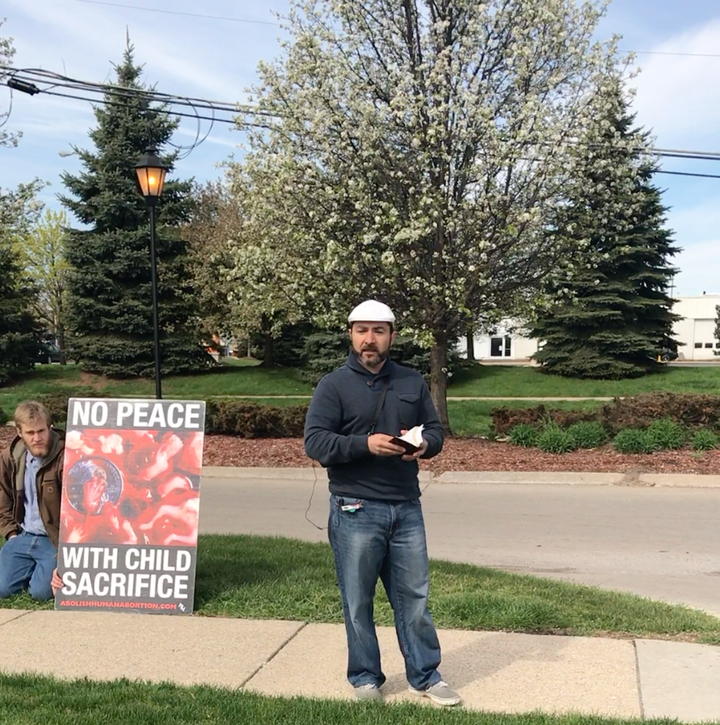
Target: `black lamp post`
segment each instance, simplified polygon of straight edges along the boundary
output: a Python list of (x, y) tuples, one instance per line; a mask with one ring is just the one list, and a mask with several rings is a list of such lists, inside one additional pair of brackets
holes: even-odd
[(148, 148), (135, 167), (139, 184), (149, 210), (151, 235), (150, 242), (154, 339), (156, 391), (156, 399), (162, 399), (161, 384), (160, 359), (159, 324), (157, 277), (156, 242), (156, 233), (155, 208), (162, 193), (167, 169), (153, 148)]

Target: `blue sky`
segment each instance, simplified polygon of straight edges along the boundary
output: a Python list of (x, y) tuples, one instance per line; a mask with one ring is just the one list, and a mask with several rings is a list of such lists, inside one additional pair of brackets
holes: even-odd
[[(42, 68), (85, 80), (101, 82), (112, 79), (112, 63), (121, 60), (127, 30), (136, 49), (136, 60), (145, 65), (145, 80), (167, 93), (235, 102), (245, 99), (245, 89), (255, 81), (257, 61), (273, 59), (279, 52), (278, 38), (282, 32), (270, 10), (287, 11), (287, 0), (205, 0), (204, 4), (185, 0), (106, 0), (110, 3), (146, 8), (142, 10), (83, 0), (1, 0), (0, 15), (7, 19), (0, 33), (13, 37), (17, 51), (15, 67)], [(634, 106), (640, 124), (653, 131), (657, 147), (720, 152), (720, 2), (713, 0), (614, 0), (598, 32), (603, 38), (614, 32), (623, 36), (621, 48), (638, 52), (637, 65), (643, 70), (632, 83), (637, 90)], [(72, 145), (88, 147), (87, 131), (95, 124), (90, 104), (71, 100), (15, 93), (9, 127), (24, 132), (18, 149), (0, 149), (0, 187), (9, 187), (38, 176), (52, 183), (42, 197), (50, 206), (57, 207), (55, 195), (62, 190), (59, 173), (78, 170), (77, 159), (58, 155)], [(657, 175), (656, 182), (665, 190), (664, 201), (671, 209), (667, 218), (683, 251), (676, 261), (680, 269), (674, 293), (687, 296), (720, 291), (720, 180)], [(219, 178), (218, 164), (226, 160), (241, 139), (228, 125), (216, 124), (206, 142), (177, 164), (177, 178), (195, 177), (198, 181)], [(665, 160), (663, 169), (720, 175), (720, 162)], [(196, 132), (195, 122), (184, 120), (174, 141), (191, 144)], [(150, 12), (147, 8), (219, 16), (225, 20)], [(0, 108), (7, 108), (9, 91), (0, 88)]]

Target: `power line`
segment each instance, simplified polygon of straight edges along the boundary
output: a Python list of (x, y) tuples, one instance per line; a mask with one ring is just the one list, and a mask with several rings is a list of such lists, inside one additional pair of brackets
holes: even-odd
[[(64, 88), (89, 93), (114, 96), (121, 98), (142, 98), (147, 101), (187, 107), (206, 110), (240, 115), (263, 116), (270, 118), (281, 118), (278, 114), (262, 110), (249, 105), (191, 97), (179, 96), (141, 88), (128, 88), (121, 86), (79, 80), (41, 69), (16, 69), (10, 66), (0, 64), (0, 69), (11, 73), (10, 79), (6, 83), (19, 90), (32, 93), (37, 92), (91, 102), (102, 102), (104, 100), (60, 93), (51, 89)], [(659, 148), (637, 149), (659, 157), (697, 160), (720, 161), (720, 152)], [(234, 119), (221, 119), (214, 116), (212, 120), (228, 123), (235, 123)], [(39, 88), (33, 83), (50, 84), (47, 88)], [(189, 115), (178, 112), (177, 115)], [(198, 117), (197, 112), (191, 117)]]
[(276, 26), (280, 27), (280, 23), (269, 21), (255, 20), (205, 14), (194, 13), (145, 7), (111, 2), (107, 2), (103, 0), (75, 0), (76, 2), (113, 7), (165, 14), (217, 20), (232, 22), (265, 25)]
[(679, 176), (691, 177), (720, 179), (720, 175), (704, 174), (699, 173), (683, 172), (660, 170), (659, 169), (654, 171), (654, 173)]
[(661, 152), (667, 154), (694, 154), (704, 156), (716, 157), (720, 158), (720, 152), (708, 152), (692, 151), (673, 149), (665, 149), (657, 148), (653, 151)]
[[(131, 98), (142, 98), (146, 101), (188, 106), (192, 108), (202, 108), (206, 110), (276, 117), (276, 114), (258, 109), (246, 104), (213, 100), (196, 97), (175, 95), (144, 88), (132, 88), (111, 84), (79, 80), (41, 69), (28, 68), (20, 69), (0, 64), (0, 71), (8, 72), (9, 80), (5, 83), (12, 88), (31, 94), (44, 93), (55, 88), (64, 88), (81, 91), (85, 93), (94, 93), (104, 96), (108, 94)], [(83, 99), (87, 100), (101, 102), (100, 99)]]
[[(234, 119), (227, 119), (217, 118), (195, 114), (187, 113), (170, 109), (156, 108), (151, 109), (155, 112), (171, 116), (176, 116), (209, 121), (230, 124), (235, 124)], [(42, 91), (43, 94), (58, 97), (84, 101), (92, 103), (97, 103), (98, 99), (71, 94), (61, 93), (54, 91)], [(129, 103), (124, 103), (121, 101), (104, 100), (102, 105), (130, 108), (134, 107)], [(266, 127), (258, 124), (246, 123), (245, 125), (251, 126)]]
[[(82, 3), (136, 10), (138, 11), (159, 13), (164, 14), (199, 18), (241, 23), (266, 25), (278, 27), (282, 27), (282, 24), (277, 22), (238, 18), (234, 17), (194, 13), (141, 6), (132, 5), (121, 3), (109, 2), (106, 0), (73, 0)], [(713, 58), (720, 58), (720, 54), (706, 53), (693, 53), (662, 51), (623, 50), (619, 52), (626, 53), (671, 56)]]
[[(654, 55), (671, 56), (691, 57), (712, 58), (720, 58), (720, 54), (704, 53), (668, 52), (670, 51), (630, 51), (624, 50), (623, 53), (646, 54)], [(77, 0), (80, 1), (87, 1), (85, 0)]]
[[(160, 103), (161, 107), (154, 107), (152, 111), (172, 116), (195, 119), (199, 124), (194, 144), (188, 146), (174, 146), (188, 154), (208, 137), (215, 123), (237, 125), (237, 115), (266, 117), (270, 119), (282, 118), (278, 115), (251, 106), (194, 97), (183, 97), (142, 88), (129, 88), (121, 86), (79, 80), (41, 69), (16, 69), (10, 66), (0, 64), (0, 71), (5, 71), (8, 77), (2, 85), (33, 95), (40, 93), (57, 97), (121, 107), (135, 107), (129, 101), (143, 100), (148, 103)], [(638, 152), (665, 158), (677, 158), (689, 160), (720, 161), (720, 152), (691, 151), (687, 150), (654, 148), (637, 148)], [(665, 171), (657, 169), (655, 173), (704, 178), (720, 178), (715, 175)], [(264, 123), (243, 120), (244, 126), (269, 130), (273, 128), (270, 122)], [(201, 120), (210, 122), (210, 128), (201, 140)], [(101, 98), (62, 91), (58, 89), (99, 94)], [(171, 106), (192, 109), (193, 113), (177, 110)], [(230, 118), (221, 118), (217, 113), (233, 114)], [(211, 116), (201, 114), (200, 110), (212, 112)], [(36, 83), (47, 86), (40, 88)]]

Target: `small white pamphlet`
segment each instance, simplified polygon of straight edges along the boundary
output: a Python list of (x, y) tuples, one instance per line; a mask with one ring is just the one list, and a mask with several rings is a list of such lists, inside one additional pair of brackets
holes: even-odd
[(425, 425), (420, 425), (412, 428), (403, 435), (398, 437), (399, 439), (408, 443), (416, 448), (422, 447), (423, 443), (423, 438), (422, 433)]

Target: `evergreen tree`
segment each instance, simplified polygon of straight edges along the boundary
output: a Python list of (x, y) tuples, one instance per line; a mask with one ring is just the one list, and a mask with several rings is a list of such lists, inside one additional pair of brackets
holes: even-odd
[[(89, 133), (96, 151), (78, 151), (84, 169), (79, 175), (63, 174), (63, 181), (70, 194), (61, 200), (86, 228), (69, 230), (66, 253), (69, 265), (68, 326), (74, 331), (73, 353), (85, 370), (118, 376), (153, 376), (154, 367), (149, 216), (144, 199), (138, 192), (134, 167), (146, 147), (156, 148), (161, 155), (178, 123), (152, 103), (140, 78), (143, 69), (134, 63), (132, 46), (127, 47), (122, 64), (116, 67), (115, 85), (128, 91), (107, 91), (104, 104), (94, 110), (98, 126)], [(157, 240), (158, 288), (162, 370), (164, 374), (190, 373), (214, 364), (200, 346), (189, 285), (187, 247), (178, 230), (189, 219), (191, 182), (167, 181), (158, 210)], [(171, 171), (175, 154), (163, 157)]]
[(0, 385), (14, 376), (30, 371), (33, 366), (33, 360), (38, 350), (37, 339), (34, 333), (34, 322), (29, 310), (30, 299), (23, 284), (22, 270), (11, 240), (6, 234), (0, 232)]
[(544, 342), (535, 357), (547, 372), (570, 377), (616, 379), (639, 376), (660, 369), (657, 358), (662, 348), (676, 349), (677, 343), (672, 337), (672, 324), (678, 317), (671, 312), (672, 302), (667, 293), (670, 281), (676, 271), (668, 261), (680, 250), (672, 244), (672, 232), (664, 227), (666, 209), (662, 203), (660, 190), (651, 183), (656, 164), (642, 151), (649, 146), (648, 133), (633, 127), (635, 116), (630, 114), (619, 81), (601, 92), (610, 96), (604, 104), (611, 112), (600, 118), (583, 145), (583, 171), (568, 191), (567, 203), (559, 210), (552, 235), (572, 237), (583, 250), (582, 257), (570, 262), (567, 280), (546, 291), (551, 303), (542, 310), (531, 329), (531, 335)]
[(715, 327), (714, 336), (717, 343), (716, 348), (713, 352), (715, 356), (720, 355), (720, 349), (718, 349), (718, 345), (720, 345), (720, 304), (715, 307), (716, 313)]
[(30, 310), (37, 291), (26, 273), (19, 249), (20, 243), (37, 217), (41, 207), (35, 196), (42, 186), (41, 182), (35, 181), (28, 184), (22, 184), (11, 190), (0, 190), (0, 384), (32, 369), (34, 359), (39, 352), (39, 330)]
[[(29, 371), (33, 365), (33, 359), (39, 350), (34, 333), (34, 321), (29, 311), (32, 294), (16, 249), (16, 242), (19, 235), (23, 233), (39, 209), (35, 198), (41, 184), (36, 181), (29, 184), (22, 184), (15, 189), (0, 189), (0, 385), (14, 376)], [(0, 37), (0, 82), (4, 82), (7, 78), (15, 51), (11, 39)], [(9, 111), (0, 108), (0, 147), (16, 146), (18, 135), (10, 133), (5, 129)], [(0, 18), (0, 28), (4, 21)]]

